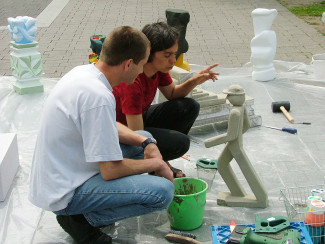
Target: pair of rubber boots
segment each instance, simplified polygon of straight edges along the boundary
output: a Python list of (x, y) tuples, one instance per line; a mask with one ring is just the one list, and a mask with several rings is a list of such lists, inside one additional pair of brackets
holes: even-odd
[(89, 223), (82, 214), (78, 215), (69, 215), (71, 216), (60, 215), (56, 216), (57, 220), (60, 225), (74, 240), (77, 244), (111, 244), (112, 242), (112, 238), (101, 231), (98, 227), (96, 228), (89, 224)]

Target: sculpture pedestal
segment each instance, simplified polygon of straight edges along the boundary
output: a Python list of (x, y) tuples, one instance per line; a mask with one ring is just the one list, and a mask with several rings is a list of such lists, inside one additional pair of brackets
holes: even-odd
[(262, 67), (260, 66), (255, 66), (254, 64), (253, 69), (252, 76), (253, 80), (260, 81), (270, 81), (275, 79), (276, 77), (276, 71), (274, 66), (273, 63), (272, 63), (267, 66)]
[(38, 51), (38, 42), (35, 42), (27, 44), (18, 44), (11, 41), (11, 48), (13, 51), (10, 55), (11, 68), (13, 75), (17, 79), (13, 86), (14, 89), (17, 93), (22, 94), (36, 93), (43, 92), (44, 88), (40, 81), (40, 78), (42, 74), (42, 68), (41, 55)]
[(260, 201), (258, 201), (254, 195), (250, 194), (248, 194), (244, 196), (234, 196), (229, 192), (219, 192), (217, 198), (217, 204), (221, 206), (238, 207), (258, 208), (266, 208), (268, 205), (268, 199), (264, 202)]

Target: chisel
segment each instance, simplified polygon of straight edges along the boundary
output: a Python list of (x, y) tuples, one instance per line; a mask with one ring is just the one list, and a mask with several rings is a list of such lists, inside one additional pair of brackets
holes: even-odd
[(263, 124), (263, 127), (274, 129), (286, 132), (293, 134), (296, 134), (297, 133), (297, 129), (291, 128), (285, 128), (287, 127), (280, 128), (268, 126), (264, 126)]

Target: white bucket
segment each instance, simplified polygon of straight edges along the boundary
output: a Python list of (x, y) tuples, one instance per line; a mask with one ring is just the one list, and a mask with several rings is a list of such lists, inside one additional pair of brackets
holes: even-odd
[(317, 54), (312, 56), (312, 59), (311, 64), (314, 68), (314, 74), (316, 79), (318, 79), (325, 80), (325, 53), (321, 53), (323, 54)]

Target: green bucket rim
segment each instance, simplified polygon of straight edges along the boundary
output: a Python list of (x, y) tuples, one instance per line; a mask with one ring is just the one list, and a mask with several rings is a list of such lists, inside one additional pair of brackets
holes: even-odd
[(174, 194), (174, 197), (188, 197), (200, 194), (201, 193), (206, 192), (208, 188), (208, 183), (205, 181), (201, 179), (197, 178), (185, 177), (181, 177), (183, 178), (175, 178), (174, 181), (178, 181), (186, 179), (197, 180), (203, 182), (201, 183), (205, 183), (205, 188), (202, 190), (196, 193), (186, 195)]

